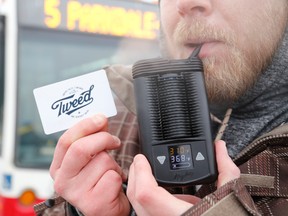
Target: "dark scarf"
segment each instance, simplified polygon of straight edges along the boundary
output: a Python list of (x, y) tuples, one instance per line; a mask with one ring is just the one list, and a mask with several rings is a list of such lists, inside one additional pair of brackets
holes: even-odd
[[(250, 89), (231, 107), (233, 110), (227, 127), (223, 135), (222, 139), (226, 141), (228, 150), (231, 157), (235, 157), (240, 151), (255, 139), (263, 134), (288, 121), (288, 27), (287, 27), (282, 41), (277, 51), (274, 56), (271, 64), (263, 72), (254, 86)], [(212, 113), (216, 110), (211, 109)]]

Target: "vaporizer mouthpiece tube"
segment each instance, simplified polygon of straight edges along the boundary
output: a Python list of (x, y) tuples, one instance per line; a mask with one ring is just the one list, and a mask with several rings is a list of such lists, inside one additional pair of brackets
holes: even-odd
[(133, 77), (137, 115), (139, 126), (139, 136), (142, 153), (146, 156), (152, 168), (154, 176), (160, 185), (169, 186), (182, 186), (209, 183), (214, 182), (217, 178), (217, 173), (214, 147), (211, 136), (210, 118), (205, 86), (203, 75), (203, 68), (202, 61), (196, 56), (191, 55), (188, 59), (178, 60), (171, 60), (159, 58), (138, 61), (133, 65), (132, 72)]

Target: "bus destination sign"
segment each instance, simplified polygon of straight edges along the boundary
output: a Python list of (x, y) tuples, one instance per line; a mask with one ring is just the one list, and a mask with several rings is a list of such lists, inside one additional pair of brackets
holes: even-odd
[[(19, 24), (24, 26), (37, 27), (70, 31), (84, 32), (89, 33), (115, 36), (122, 37), (129, 37), (143, 39), (156, 39), (158, 34), (159, 24), (158, 9), (156, 5), (146, 4), (144, 3), (114, 0), (74, 0), (21, 0), (19, 3)], [(35, 13), (31, 13), (31, 11), (35, 11)]]

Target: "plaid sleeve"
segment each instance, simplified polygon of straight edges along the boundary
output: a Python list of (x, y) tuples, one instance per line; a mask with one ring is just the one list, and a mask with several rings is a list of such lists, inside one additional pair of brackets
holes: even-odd
[(122, 144), (121, 148), (116, 150), (111, 151), (111, 154), (122, 168), (124, 172), (128, 175), (128, 171), (131, 164), (135, 155), (139, 153), (138, 127), (135, 112), (134, 94), (133, 87), (131, 66), (114, 65), (105, 68), (110, 85), (113, 93), (114, 99), (117, 109), (117, 115), (109, 118), (109, 132), (117, 137), (121, 140)]
[(114, 135), (118, 137), (121, 141), (122, 145), (119, 149), (111, 151), (111, 155), (115, 158), (116, 162), (120, 165), (124, 173), (128, 175), (129, 167), (132, 162), (135, 155), (139, 153), (138, 130), (136, 116), (129, 111), (117, 97), (115, 97), (115, 101), (117, 109), (117, 115), (110, 118), (109, 121), (109, 132)]

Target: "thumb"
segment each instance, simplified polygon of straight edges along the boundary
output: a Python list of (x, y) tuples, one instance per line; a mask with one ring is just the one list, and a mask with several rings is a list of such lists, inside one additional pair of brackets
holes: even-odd
[(228, 182), (232, 180), (240, 177), (240, 171), (239, 169), (234, 163), (228, 154), (226, 146), (226, 143), (222, 140), (220, 140), (215, 143), (216, 147), (216, 156), (217, 164), (219, 175), (218, 177), (217, 188), (222, 186)]

